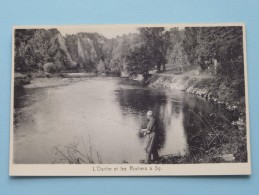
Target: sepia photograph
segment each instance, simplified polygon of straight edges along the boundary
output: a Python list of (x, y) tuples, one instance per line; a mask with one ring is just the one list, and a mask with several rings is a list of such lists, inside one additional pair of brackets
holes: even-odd
[(125, 176), (136, 175), (140, 176), (173, 175), (249, 175), (251, 171), (250, 158), (249, 128), (245, 26), (241, 24), (189, 24), (183, 25), (158, 24), (154, 25), (85, 25), (63, 26), (17, 26), (13, 28), (13, 50), (12, 95), (10, 135), (10, 175), (19, 176), (57, 176), (61, 175), (74, 176)]

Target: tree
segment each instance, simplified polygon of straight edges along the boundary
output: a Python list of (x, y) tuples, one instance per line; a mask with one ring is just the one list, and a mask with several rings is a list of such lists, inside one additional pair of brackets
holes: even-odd
[(104, 73), (105, 71), (105, 65), (103, 61), (104, 60), (100, 60), (96, 68), (98, 73)]
[(242, 61), (243, 57), (243, 42), (242, 27), (238, 26), (232, 26), (230, 27), (186, 27), (184, 31), (185, 35), (183, 43), (184, 49), (188, 57), (188, 59), (192, 65), (199, 65), (202, 70), (206, 70), (212, 63), (212, 61), (216, 59), (221, 65), (221, 74), (233, 74), (233, 69), (237, 69), (243, 72), (243, 67), (242, 63), (231, 64), (230, 62), (238, 61)]
[(60, 67), (59, 70), (61, 70), (61, 66), (63, 67), (70, 66), (70, 63), (68, 57), (69, 54), (61, 46), (58, 37), (61, 36), (57, 29), (47, 29), (49, 30), (41, 29), (17, 29), (15, 32), (15, 70), (23, 72), (34, 71), (38, 71), (43, 69), (43, 65), (49, 62), (55, 63), (57, 67)]
[[(109, 43), (112, 43), (113, 48), (111, 49), (109, 53), (106, 53), (108, 58), (107, 58), (109, 63), (107, 63), (109, 68), (111, 72), (122, 72), (127, 75), (129, 70), (127, 67), (128, 65), (127, 60), (128, 62), (127, 57), (130, 52), (136, 48), (141, 46), (143, 44), (141, 39), (140, 38), (139, 34), (134, 34), (136, 33), (132, 34), (120, 36), (119, 36), (115, 39), (114, 39)], [(110, 57), (108, 56), (111, 55)]]
[(165, 56), (164, 43), (163, 35), (164, 27), (142, 27), (138, 29), (140, 32), (140, 34), (143, 39), (145, 46), (147, 54), (148, 53), (152, 64), (157, 67), (157, 72), (160, 72), (161, 70), (161, 66), (163, 66), (163, 71), (165, 71), (165, 66), (166, 60)]
[(127, 68), (131, 75), (142, 74), (144, 75), (144, 77), (149, 74), (149, 70), (151, 70), (154, 66), (153, 62), (152, 64), (152, 60), (150, 57), (151, 53), (147, 52), (149, 51), (145, 45), (142, 45), (142, 46), (131, 51), (127, 56), (127, 61), (128, 65)]
[(199, 31), (200, 28), (196, 27), (186, 27), (184, 31), (183, 45), (184, 51), (187, 55), (188, 60), (192, 66), (197, 64), (197, 60), (198, 58), (196, 50), (198, 45), (198, 41)]
[(169, 65), (174, 66), (188, 66), (190, 65), (187, 54), (186, 53), (184, 49), (183, 43), (184, 37), (184, 31), (179, 29), (175, 27), (173, 28), (172, 28), (168, 31), (165, 32), (164, 39), (165, 40), (164, 42), (166, 54), (167, 61)]

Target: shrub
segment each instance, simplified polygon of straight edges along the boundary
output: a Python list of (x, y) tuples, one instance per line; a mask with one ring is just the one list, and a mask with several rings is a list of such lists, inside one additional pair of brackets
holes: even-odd
[(58, 62), (55, 63), (51, 62), (47, 62), (49, 63), (45, 63), (43, 66), (43, 68), (44, 72), (51, 73), (55, 73), (59, 72), (63, 69), (63, 65), (62, 64)]

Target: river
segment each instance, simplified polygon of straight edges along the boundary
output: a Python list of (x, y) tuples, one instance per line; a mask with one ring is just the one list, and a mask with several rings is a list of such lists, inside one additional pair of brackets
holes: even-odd
[[(188, 154), (192, 151), (191, 148), (200, 147), (204, 142), (205, 137), (203, 132), (199, 128), (200, 123), (196, 123), (192, 117), (192, 113), (200, 113), (206, 115), (218, 111), (219, 107), (210, 103), (199, 97), (175, 90), (147, 88), (139, 85), (133, 81), (125, 79), (112, 77), (92, 77), (90, 78), (53, 78), (35, 79), (31, 81), (31, 84), (26, 85), (23, 92), (16, 101), (14, 132), (14, 163), (21, 164), (29, 164), (68, 163), (66, 156), (73, 159), (77, 154), (74, 152), (78, 151), (91, 159), (95, 163), (138, 163), (145, 158), (145, 150), (146, 140), (139, 135), (139, 129), (145, 127), (147, 123), (146, 114), (147, 110), (152, 110), (159, 119), (162, 128), (159, 139), (159, 155), (169, 155), (183, 156)], [(190, 134), (196, 134), (197, 139), (193, 138)], [(86, 162), (85, 158), (82, 162)]]

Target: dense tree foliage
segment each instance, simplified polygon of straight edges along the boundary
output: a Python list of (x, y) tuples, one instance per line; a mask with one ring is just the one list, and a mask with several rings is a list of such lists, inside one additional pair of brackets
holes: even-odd
[(126, 74), (127, 75), (128, 74), (129, 58), (127, 57), (130, 53), (131, 51), (135, 51), (134, 50), (142, 45), (142, 41), (139, 35), (137, 34), (130, 34), (128, 35), (118, 36), (114, 41), (113, 49), (112, 49), (110, 61), (107, 61), (109, 70), (115, 72), (122, 72)]
[(185, 28), (185, 35), (183, 41), (183, 47), (188, 57), (189, 62), (194, 66), (196, 65), (200, 65), (202, 70), (206, 70), (208, 68), (213, 64), (213, 60), (217, 60), (221, 66), (221, 74), (229, 74), (233, 73), (233, 69), (241, 71), (243, 70), (243, 42), (242, 27), (238, 27), (232, 26), (234, 27), (189, 27)]
[(114, 72), (128, 74), (148, 74), (150, 70), (157, 69), (158, 73), (162, 68), (169, 67), (186, 66), (205, 71), (210, 69), (217, 62), (219, 71), (216, 73), (227, 75), (242, 73), (243, 69), (243, 50), (242, 27), (235, 26), (231, 27), (196, 27), (176, 28), (166, 29), (162, 27), (144, 27), (138, 28), (139, 33), (117, 36), (116, 38), (108, 39), (97, 33), (80, 33), (63, 37), (57, 29), (19, 29), (15, 30), (15, 67), (16, 71), (46, 71), (57, 72), (66, 69), (70, 69), (74, 67), (80, 67), (81, 71), (102, 72)]
[(18, 29), (14, 32), (17, 39), (15, 39), (15, 69), (22, 72), (25, 71), (40, 71), (44, 69), (44, 65), (50, 62), (61, 68), (52, 68), (58, 71), (62, 69), (61, 67), (69, 66), (71, 61), (72, 61), (69, 57), (67, 51), (66, 53), (66, 48), (62, 48), (60, 42), (62, 38), (57, 29), (44, 30), (46, 29), (28, 30)]
[(219, 61), (231, 61), (240, 59), (243, 55), (243, 50), (242, 31), (242, 27), (205, 27), (203, 28), (199, 28), (198, 33), (198, 40), (197, 51), (196, 51), (200, 56), (204, 56), (205, 59), (216, 57)]
[(142, 27), (138, 29), (140, 31), (140, 35), (142, 38), (143, 39), (147, 54), (149, 54), (150, 62), (152, 63), (151, 67), (154, 66), (158, 67), (157, 68), (157, 71), (160, 72), (161, 68), (162, 64), (163, 65), (163, 69), (165, 72), (165, 62), (166, 64), (165, 51), (164, 44), (166, 40), (163, 39), (164, 33), (163, 35), (164, 29), (164, 27)]
[(103, 61), (104, 60), (100, 60), (98, 64), (96, 70), (97, 68), (97, 73), (105, 73), (105, 65)]
[(166, 32), (164, 36), (164, 46), (166, 53), (167, 64), (170, 66), (189, 66), (190, 64), (188, 57), (189, 57), (187, 52), (185, 52), (184, 48), (183, 44), (184, 46), (185, 35), (183, 30), (179, 30), (178, 28), (172, 28)]
[(130, 74), (137, 75), (135, 74), (140, 74), (147, 75), (149, 72), (153, 67), (153, 63), (151, 58), (150, 57), (151, 53), (146, 46), (143, 45), (133, 50), (128, 54), (126, 60), (127, 58), (128, 64), (127, 69), (129, 70)]

